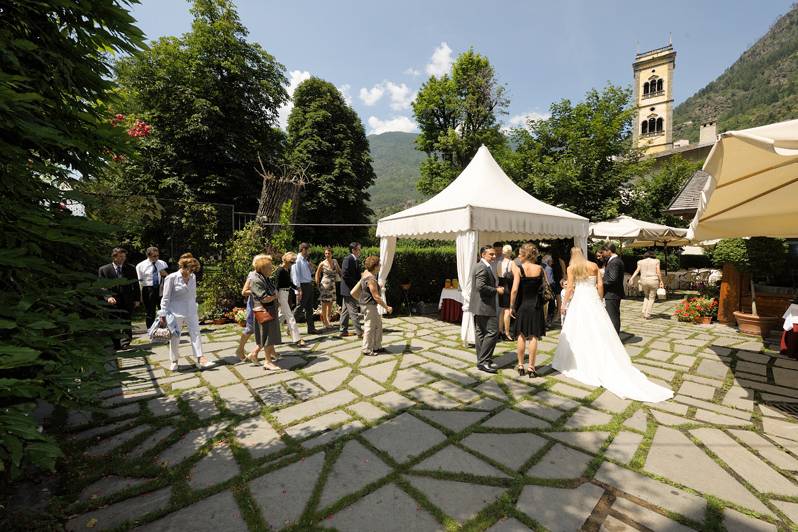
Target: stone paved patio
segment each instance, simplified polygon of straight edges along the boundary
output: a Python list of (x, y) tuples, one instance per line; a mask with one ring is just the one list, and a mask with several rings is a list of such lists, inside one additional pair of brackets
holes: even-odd
[[(67, 517), (66, 530), (210, 530), (325, 529), (377, 531), (476, 530), (511, 531), (532, 529), (565, 530), (786, 530), (798, 526), (798, 424), (787, 410), (792, 403), (798, 408), (798, 362), (778, 356), (769, 346), (726, 327), (681, 324), (666, 317), (674, 302), (658, 304), (661, 318), (647, 322), (636, 318), (640, 302), (626, 301), (623, 308), (626, 348), (641, 371), (677, 392), (672, 402), (650, 406), (620, 399), (602, 389), (592, 389), (543, 367), (545, 377), (531, 379), (514, 374), (512, 344), (500, 344), (497, 361), (506, 367), (495, 377), (473, 370), (474, 353), (459, 346), (459, 327), (424, 317), (386, 319), (385, 342), (391, 353), (374, 358), (361, 357), (356, 338), (311, 337), (309, 350), (281, 347), (283, 372), (267, 374), (259, 367), (238, 363), (233, 353), (238, 332), (235, 326), (206, 328), (205, 349), (218, 366), (198, 373), (183, 360), (180, 372), (169, 372), (166, 346), (144, 347), (121, 355), (112, 369), (127, 372), (123, 386), (107, 390), (99, 400), (97, 412), (72, 412), (61, 420), (69, 458), (65, 471), (70, 486), (52, 502)], [(541, 344), (539, 365), (548, 364), (556, 346), (556, 329)]]

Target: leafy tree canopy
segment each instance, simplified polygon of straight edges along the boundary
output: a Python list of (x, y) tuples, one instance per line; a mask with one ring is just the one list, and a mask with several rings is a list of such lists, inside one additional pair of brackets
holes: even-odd
[(688, 221), (665, 212), (669, 205), (692, 175), (701, 168), (701, 163), (690, 162), (677, 154), (667, 159), (663, 166), (639, 178), (634, 184), (629, 199), (630, 203), (629, 214), (635, 218), (676, 227), (686, 227)]
[(526, 129), (516, 129), (513, 134), (513, 144), (518, 145), (512, 171), (522, 187), (537, 198), (594, 220), (601, 220), (617, 216), (621, 205), (620, 190), (636, 176), (641, 175), (646, 167), (637, 151), (632, 149), (629, 140), (633, 111), (630, 105), (631, 90), (609, 85), (601, 91), (589, 90), (584, 101), (574, 104), (566, 99), (551, 105), (549, 119), (531, 121)]
[[(315, 77), (302, 82), (296, 89), (293, 96), (294, 105), (288, 120), (288, 157), (291, 167), (305, 169), (307, 180), (302, 192), (297, 214), (297, 223), (332, 223), (351, 224), (368, 223), (372, 211), (368, 206), (369, 194), (367, 190), (373, 183), (376, 177), (372, 168), (368, 142), (363, 125), (355, 111), (347, 104), (340, 92), (333, 84)], [(366, 235), (366, 228), (328, 227), (298, 227), (296, 233), (297, 239), (326, 244), (337, 243), (343, 244)]]
[(413, 111), (421, 132), (416, 140), (417, 149), (426, 153), (427, 157), (422, 163), (420, 171), (421, 175), (417, 185), (419, 191), (429, 196), (440, 191), (456, 178), (474, 156), (481, 145), (485, 144), (499, 160), (507, 152), (506, 139), (500, 129), (497, 119), (499, 115), (506, 114), (509, 101), (504, 87), (498, 83), (494, 69), (486, 57), (470, 50), (459, 56), (453, 65), (451, 75), (445, 74), (441, 77), (431, 76), (421, 88), (413, 104)]

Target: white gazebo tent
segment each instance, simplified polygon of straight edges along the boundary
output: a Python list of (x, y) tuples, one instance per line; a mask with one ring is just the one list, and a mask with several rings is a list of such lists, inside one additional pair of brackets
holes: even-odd
[(791, 120), (749, 129), (722, 133), (708, 156), (703, 169), (710, 176), (703, 189), (696, 214), (690, 226), (688, 236), (695, 241), (713, 239), (755, 236), (786, 237), (798, 237), (798, 120)]
[(497, 241), (518, 240), (530, 238), (574, 238), (576, 244), (586, 252), (589, 221), (585, 218), (537, 200), (514, 183), (495, 161), (486, 147), (482, 146), (458, 178), (436, 196), (421, 204), (379, 220), (376, 233), (380, 238), (380, 259), (382, 266), (378, 280), (383, 287), (391, 269), (397, 237), (456, 240), (457, 271), (464, 301), (461, 337), (466, 342), (474, 342), (473, 317), (469, 310), (472, 268), (477, 263), (479, 246)]
[[(615, 218), (601, 222), (590, 224), (590, 235), (597, 238), (618, 240), (627, 243), (629, 247), (642, 247), (661, 246), (665, 248), (666, 260), (668, 247), (679, 247), (691, 243), (686, 239), (687, 229), (677, 228), (640, 220), (625, 215), (621, 215)], [(665, 269), (667, 273), (667, 261), (666, 261)]]

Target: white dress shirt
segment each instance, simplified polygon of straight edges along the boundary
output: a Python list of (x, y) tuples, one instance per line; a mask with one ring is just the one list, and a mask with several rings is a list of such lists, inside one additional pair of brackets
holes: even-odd
[(157, 270), (159, 284), (162, 285), (164, 280), (161, 276), (160, 272), (167, 269), (169, 265), (164, 261), (159, 259), (154, 262), (147, 258), (136, 265), (137, 276), (141, 287), (149, 286), (153, 286), (153, 277), (154, 269)]
[(163, 288), (163, 294), (161, 302), (161, 315), (169, 313), (179, 317), (196, 317), (198, 313), (196, 297), (196, 278), (192, 272), (187, 283), (184, 279), (180, 270), (169, 275), (164, 279)]
[(291, 268), (291, 274), (292, 282), (298, 287), (305, 283), (311, 283), (313, 279), (313, 275), (308, 260), (303, 255), (298, 254), (296, 263)]

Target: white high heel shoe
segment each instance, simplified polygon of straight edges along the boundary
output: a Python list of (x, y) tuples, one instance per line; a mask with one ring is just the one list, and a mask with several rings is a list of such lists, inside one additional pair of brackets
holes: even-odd
[(200, 370), (207, 369), (213, 367), (215, 364), (206, 358), (206, 363), (201, 363), (198, 358), (195, 363), (196, 368)]

